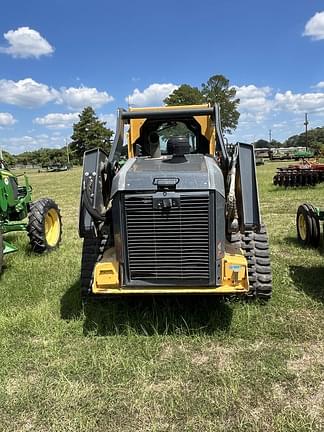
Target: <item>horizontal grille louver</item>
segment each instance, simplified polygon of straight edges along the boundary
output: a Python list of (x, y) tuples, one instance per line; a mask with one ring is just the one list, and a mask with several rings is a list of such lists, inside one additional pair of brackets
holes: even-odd
[(167, 280), (172, 281), (182, 281), (188, 284), (192, 281), (202, 280), (207, 284), (209, 279), (209, 195), (197, 195), (190, 196), (180, 195), (180, 207), (173, 207), (169, 210), (153, 209), (153, 196), (127, 196), (125, 200), (127, 243), (129, 274), (131, 280), (156, 281), (162, 283)]

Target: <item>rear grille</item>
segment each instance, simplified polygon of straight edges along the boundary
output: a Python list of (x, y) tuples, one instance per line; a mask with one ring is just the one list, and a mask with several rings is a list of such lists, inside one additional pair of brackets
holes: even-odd
[(208, 284), (210, 255), (209, 246), (209, 197), (207, 192), (187, 195), (182, 194), (180, 198), (180, 207), (174, 207), (168, 210), (153, 209), (153, 199), (151, 195), (140, 195), (126, 196), (125, 201), (129, 277), (132, 280), (138, 280), (165, 283), (172, 283), (172, 281), (182, 281), (185, 286), (198, 280)]

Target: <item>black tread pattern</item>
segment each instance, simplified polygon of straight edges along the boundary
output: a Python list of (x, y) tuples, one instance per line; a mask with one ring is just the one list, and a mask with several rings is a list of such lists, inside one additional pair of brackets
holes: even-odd
[(96, 263), (101, 260), (103, 254), (107, 247), (109, 236), (106, 234), (104, 234), (99, 237), (94, 238), (90, 237), (85, 237), (83, 241), (82, 255), (81, 266), (81, 297), (85, 298), (91, 293), (91, 289), (93, 280), (93, 271)]
[[(60, 241), (61, 243), (62, 231), (62, 226), (61, 219), (60, 210), (58, 206), (52, 199), (48, 198), (43, 198), (31, 203), (29, 209), (27, 230), (32, 250), (38, 253), (43, 253), (43, 252), (52, 250), (59, 246)], [(59, 215), (60, 223), (60, 235), (57, 244), (53, 247), (49, 245), (46, 240), (45, 231), (45, 217), (47, 213), (50, 209), (55, 209)]]
[(258, 298), (264, 300), (269, 300), (272, 295), (272, 278), (269, 246), (268, 237), (265, 225), (262, 224), (259, 231), (248, 231), (235, 233), (231, 234), (230, 243), (238, 248), (241, 248), (248, 262), (249, 292), (246, 294), (249, 299)]
[(320, 222), (316, 210), (312, 204), (306, 203), (303, 205), (305, 206), (309, 209), (309, 213), (311, 218), (312, 224), (312, 233), (310, 241), (311, 242), (311, 246), (317, 248), (320, 242)]

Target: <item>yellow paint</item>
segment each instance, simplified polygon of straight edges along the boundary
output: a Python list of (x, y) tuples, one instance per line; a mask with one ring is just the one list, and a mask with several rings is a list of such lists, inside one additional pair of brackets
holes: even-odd
[(119, 288), (118, 263), (116, 260), (111, 262), (100, 262), (96, 264), (94, 275), (94, 279), (92, 289), (94, 294), (99, 294), (103, 293), (106, 294), (108, 289), (114, 291)]
[(103, 289), (99, 292), (92, 291), (96, 294), (113, 295), (128, 295), (137, 294), (146, 295), (144, 294), (152, 295), (156, 295), (165, 294), (169, 295), (173, 294), (178, 295), (201, 294), (215, 295), (238, 294), (243, 294), (248, 291), (244, 289), (234, 289), (233, 287), (225, 286), (218, 287), (160, 287), (156, 288), (140, 287), (132, 288), (122, 287), (112, 288), (112, 287)]
[(107, 290), (110, 289), (115, 290), (119, 288), (119, 264), (116, 259), (115, 254), (115, 248), (111, 248), (106, 250), (101, 261), (96, 264), (94, 272), (94, 276), (93, 281), (92, 290), (94, 294), (99, 294), (103, 293), (106, 294)]
[(47, 244), (51, 247), (55, 247), (59, 241), (61, 229), (61, 224), (60, 219), (57, 210), (53, 208), (49, 210), (45, 216), (45, 236)]
[(298, 217), (298, 223), (299, 233), (302, 240), (306, 240), (307, 234), (307, 227), (305, 218), (303, 213), (300, 213)]
[[(215, 155), (215, 131), (210, 116), (194, 116), (195, 120), (197, 121), (201, 128), (201, 133), (206, 137), (210, 144), (209, 153)], [(130, 126), (128, 134), (128, 158), (134, 157), (133, 145), (140, 136), (140, 130), (146, 120), (145, 118), (141, 119), (130, 119)], [(167, 110), (172, 111), (181, 109), (198, 108), (206, 108), (210, 106), (207, 104), (203, 104), (199, 105), (170, 106), (160, 107), (133, 108), (129, 108), (129, 112), (139, 112), (148, 110), (157, 111), (163, 111), (163, 112)]]
[(223, 263), (223, 285), (236, 290), (248, 290), (248, 276), (247, 263), (246, 259), (243, 255), (235, 254), (226, 254), (222, 261)]
[(1, 173), (0, 174), (4, 177), (15, 177), (13, 178), (17, 177), (9, 171), (5, 170), (1, 170)]
[(171, 287), (136, 287), (132, 288), (126, 287), (121, 287), (119, 279), (118, 263), (115, 257), (115, 250), (112, 248), (105, 252), (103, 259), (95, 266), (92, 290), (93, 294), (118, 295), (145, 294), (213, 294), (217, 295), (241, 293), (245, 293), (249, 290), (247, 275), (247, 262), (243, 255), (234, 255), (226, 254), (222, 261), (223, 275), (223, 282), (221, 286), (215, 287), (206, 286), (190, 287), (183, 287), (179, 286)]

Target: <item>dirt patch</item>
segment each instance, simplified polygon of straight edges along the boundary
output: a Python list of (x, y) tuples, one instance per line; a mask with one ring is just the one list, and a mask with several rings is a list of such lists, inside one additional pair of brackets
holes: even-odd
[(297, 358), (292, 359), (287, 362), (287, 367), (288, 371), (293, 372), (297, 374), (300, 374), (306, 371), (319, 366), (324, 366), (324, 344), (320, 343), (318, 344), (312, 344), (304, 346), (299, 348), (300, 356)]
[(31, 385), (36, 385), (38, 380), (38, 377), (36, 373), (31, 373), (27, 376), (23, 376), (15, 377), (8, 378), (6, 385), (6, 392), (8, 396), (12, 396), (17, 394), (19, 393)]

